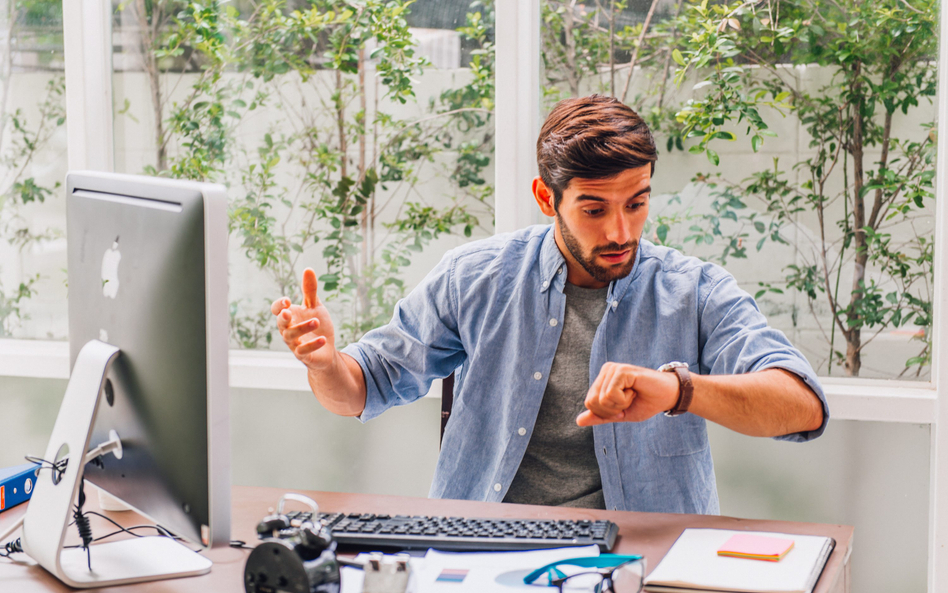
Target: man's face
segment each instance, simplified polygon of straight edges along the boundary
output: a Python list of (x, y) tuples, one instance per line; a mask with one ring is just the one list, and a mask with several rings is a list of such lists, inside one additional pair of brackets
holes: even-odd
[(567, 261), (568, 280), (575, 285), (596, 288), (607, 286), (611, 281), (627, 276), (633, 268), (638, 244), (647, 218), (650, 193), (650, 165), (627, 170), (610, 179), (573, 179), (564, 191), (558, 210), (555, 214), (557, 244)]

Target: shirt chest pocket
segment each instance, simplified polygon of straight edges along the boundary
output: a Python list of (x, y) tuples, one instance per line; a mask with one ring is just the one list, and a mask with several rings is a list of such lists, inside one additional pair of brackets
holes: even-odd
[(648, 421), (648, 441), (651, 452), (659, 457), (670, 457), (690, 455), (703, 451), (709, 447), (705, 422), (703, 418), (688, 413), (674, 417), (668, 417), (663, 414), (657, 415)]

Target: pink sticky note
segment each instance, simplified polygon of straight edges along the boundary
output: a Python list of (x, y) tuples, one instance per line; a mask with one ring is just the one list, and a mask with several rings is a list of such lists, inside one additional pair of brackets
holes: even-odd
[(776, 561), (783, 557), (794, 545), (794, 541), (789, 539), (777, 538), (745, 533), (739, 533), (732, 536), (718, 551), (718, 555), (723, 555)]

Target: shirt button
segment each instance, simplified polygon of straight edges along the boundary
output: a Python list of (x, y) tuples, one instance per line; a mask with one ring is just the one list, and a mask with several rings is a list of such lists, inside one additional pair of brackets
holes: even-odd
[(535, 380), (539, 380), (542, 378), (542, 374), (539, 372), (535, 372), (533, 376)]
[(564, 267), (561, 266), (558, 270), (557, 272), (558, 274), (562, 274), (564, 270)]
[(518, 429), (518, 433), (520, 436), (524, 436), (526, 433), (527, 432), (525, 428), (523, 427), (522, 427)]
[(553, 318), (551, 318), (549, 322), (550, 326), (551, 326), (555, 327), (558, 323), (557, 319)]
[(544, 281), (542, 284), (542, 288), (545, 289), (549, 286), (549, 282), (548, 281)]
[(618, 305), (618, 301), (616, 300), (611, 303), (612, 308), (615, 309)]
[(502, 488), (502, 486), (500, 483), (496, 483), (493, 488), (496, 492), (500, 492)]

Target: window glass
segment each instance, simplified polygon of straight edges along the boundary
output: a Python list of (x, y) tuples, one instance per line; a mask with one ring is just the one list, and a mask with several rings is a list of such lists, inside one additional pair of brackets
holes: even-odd
[(59, 189), (66, 170), (66, 148), (61, 0), (30, 0), (5, 3), (0, 15), (0, 124), (0, 338), (55, 338), (64, 336), (66, 323), (65, 299), (65, 277), (64, 207)]
[(114, 3), (115, 170), (225, 183), (230, 197), (230, 304), (232, 344), (243, 348), (283, 348), (271, 316), (270, 303), (284, 294), (299, 303), (299, 277), (306, 266), (317, 270), (320, 295), (333, 314), (339, 347), (389, 320), (395, 303), (435, 265), (447, 248), (493, 233), (493, 8), (490, 2), (381, 1), (349, 2), (343, 0), (202, 2), (140, 0)]
[(598, 92), (618, 97), (636, 110), (653, 128), (659, 153), (645, 238), (724, 265), (756, 300), (772, 324), (785, 332), (822, 375), (929, 380), (931, 352), (933, 268), (936, 83), (939, 7), (935, 0), (817, 0), (750, 3), (667, 0), (572, 2), (541, 1), (544, 111), (561, 98)]

